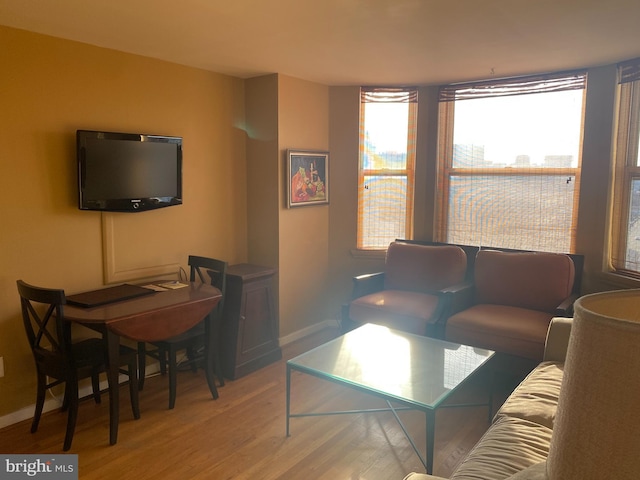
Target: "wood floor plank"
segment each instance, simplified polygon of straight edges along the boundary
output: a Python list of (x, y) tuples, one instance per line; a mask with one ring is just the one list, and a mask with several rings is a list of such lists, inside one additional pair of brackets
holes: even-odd
[[(285, 437), (285, 359), (219, 388), (219, 400), (212, 399), (202, 372), (179, 372), (176, 408), (168, 411), (168, 378), (161, 376), (148, 378), (140, 395), (141, 419), (134, 420), (130, 409), (127, 388), (121, 388), (121, 414), (118, 443), (112, 447), (108, 443), (108, 400), (97, 406), (89, 401), (81, 403), (76, 431), (70, 453), (79, 454), (79, 477), (86, 480), (112, 478), (120, 480), (161, 478), (174, 479), (349, 480), (400, 480), (410, 471), (423, 471), (423, 467), (392, 415), (388, 413), (295, 418), (291, 419), (291, 437)], [(442, 409), (437, 414), (436, 443), (434, 474), (447, 476), (465, 456), (488, 427), (486, 408)], [(295, 371), (292, 380), (292, 412), (360, 408), (364, 405), (382, 407), (381, 400)], [(52, 412), (43, 416), (37, 433), (29, 434), (30, 420), (0, 430), (0, 453), (61, 453), (66, 421), (66, 414)], [(328, 331), (283, 348), (283, 358), (291, 358), (336, 335), (336, 331)], [(424, 415), (419, 412), (402, 412), (401, 416), (420, 448), (424, 452)], [(480, 378), (464, 395), (472, 397), (482, 395), (486, 383)]]

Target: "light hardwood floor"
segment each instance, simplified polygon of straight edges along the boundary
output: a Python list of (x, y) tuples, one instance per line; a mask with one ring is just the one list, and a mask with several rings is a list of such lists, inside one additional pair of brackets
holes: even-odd
[[(390, 413), (330, 416), (291, 419), (291, 437), (285, 437), (285, 361), (283, 360), (219, 388), (220, 398), (214, 401), (211, 397), (201, 370), (197, 373), (186, 371), (179, 374), (176, 408), (168, 411), (167, 377), (149, 377), (141, 394), (141, 419), (134, 421), (126, 388), (121, 388), (121, 411), (118, 444), (108, 445), (108, 401), (106, 395), (99, 406), (88, 400), (81, 403), (78, 422), (70, 453), (79, 455), (79, 479), (250, 479), (401, 480), (408, 472), (425, 470)], [(434, 474), (446, 477), (464, 457), (488, 427), (487, 407), (439, 409), (437, 419)], [(379, 400), (295, 371), (292, 380), (292, 411), (383, 406)], [(61, 453), (66, 416), (56, 411), (43, 416), (37, 433), (29, 434), (30, 420), (0, 430), (0, 453)], [(284, 359), (290, 358), (336, 335), (336, 331), (329, 330), (283, 348)], [(402, 417), (420, 448), (424, 451), (424, 415), (418, 412), (403, 412)], [(466, 399), (481, 398), (486, 395), (487, 378), (479, 378), (459, 395)], [(508, 392), (507, 387), (498, 389), (494, 397), (496, 407)]]

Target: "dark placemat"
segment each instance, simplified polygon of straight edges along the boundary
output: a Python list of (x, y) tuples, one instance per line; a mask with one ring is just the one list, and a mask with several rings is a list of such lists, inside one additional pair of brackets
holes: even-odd
[(154, 293), (153, 290), (136, 285), (128, 284), (123, 284), (116, 286), (70, 295), (66, 297), (68, 304), (89, 308), (116, 302), (138, 297)]

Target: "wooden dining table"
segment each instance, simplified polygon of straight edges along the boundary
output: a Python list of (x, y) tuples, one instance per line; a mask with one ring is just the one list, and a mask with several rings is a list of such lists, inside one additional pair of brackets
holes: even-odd
[[(119, 354), (121, 337), (137, 341), (147, 342), (163, 340), (185, 332), (197, 324), (212, 312), (222, 297), (221, 291), (209, 284), (186, 282), (186, 287), (158, 291), (139, 297), (89, 308), (67, 304), (64, 311), (64, 320), (83, 325), (101, 333), (106, 346), (107, 358), (107, 371), (110, 411), (110, 445), (117, 443), (119, 416)], [(213, 394), (215, 390), (214, 365), (214, 354), (213, 335), (209, 335), (205, 349), (205, 369), (208, 385)]]

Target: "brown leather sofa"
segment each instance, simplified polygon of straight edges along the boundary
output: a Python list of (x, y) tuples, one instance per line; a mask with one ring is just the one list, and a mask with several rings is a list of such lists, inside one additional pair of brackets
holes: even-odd
[(478, 250), (474, 263), (473, 282), (469, 287), (457, 291), (452, 302), (452, 311), (446, 320), (445, 340), (489, 349), (538, 361), (542, 359), (546, 334), (552, 317), (571, 317), (573, 303), (578, 296), (574, 288), (576, 276), (574, 261), (569, 255), (552, 253), (487, 250)]
[(450, 245), (418, 245), (398, 241), (390, 244), (387, 250), (384, 272), (362, 275), (354, 278), (354, 285), (351, 303), (343, 310), (343, 323), (347, 329), (365, 323), (374, 323), (421, 335), (438, 336), (437, 327), (446, 313), (448, 289), (460, 290), (467, 271), (467, 257), (464, 250), (458, 246)]
[(376, 323), (414, 333), (442, 338), (455, 342), (489, 349), (538, 362), (542, 356), (547, 326), (552, 317), (571, 317), (573, 302), (579, 297), (584, 256), (575, 254), (558, 254), (506, 249), (481, 249), (477, 247), (416, 240), (398, 240), (390, 245), (386, 258), (385, 271), (354, 277), (351, 303), (343, 307), (342, 320), (345, 331), (366, 322)]

